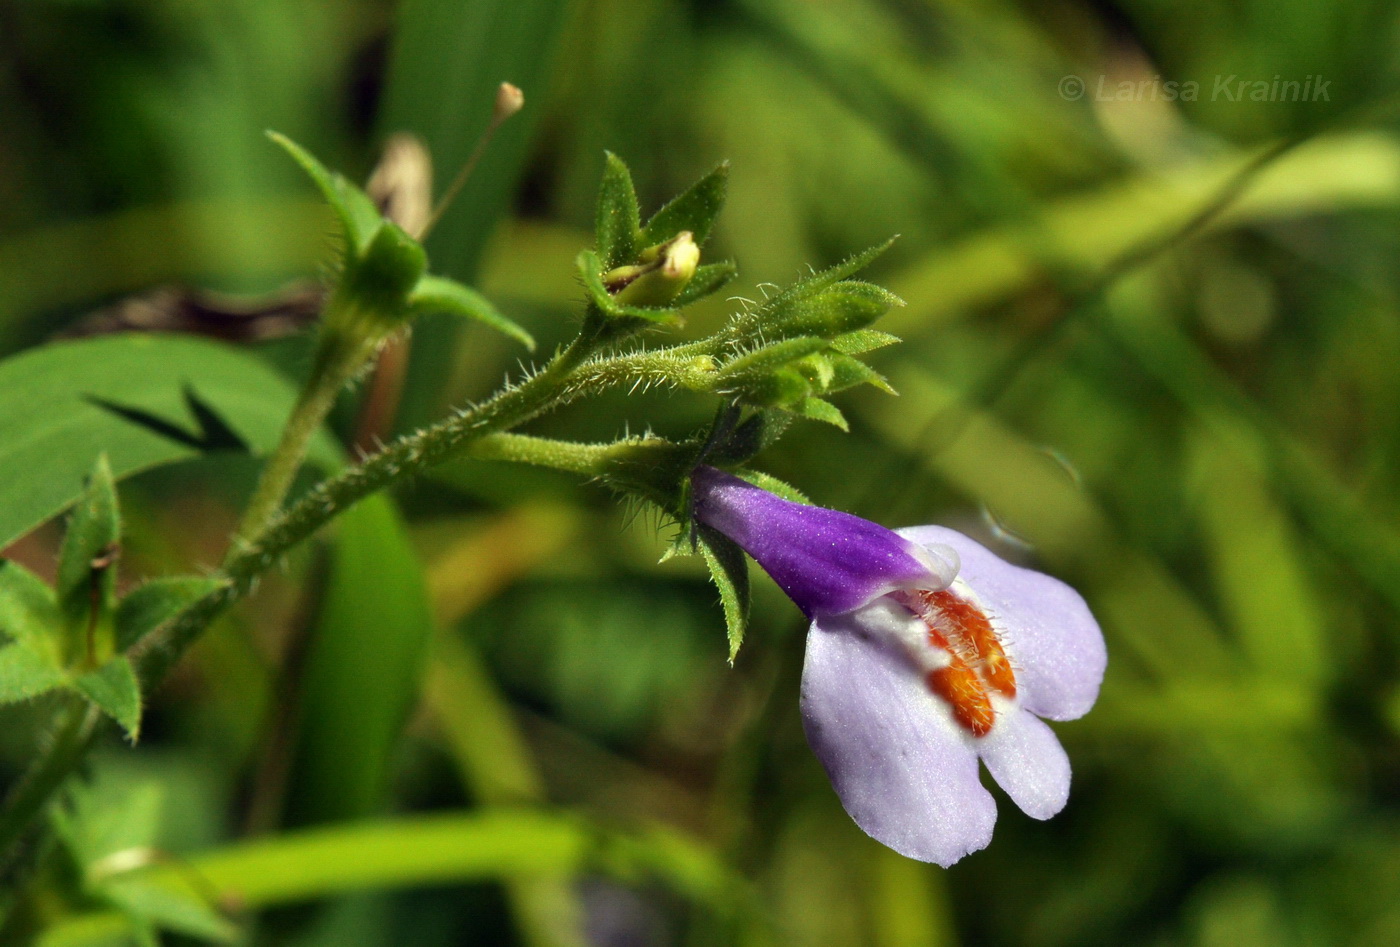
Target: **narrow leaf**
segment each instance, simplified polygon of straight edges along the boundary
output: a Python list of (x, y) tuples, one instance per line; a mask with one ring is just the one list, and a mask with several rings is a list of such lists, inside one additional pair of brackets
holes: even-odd
[(62, 620), (52, 589), (39, 578), (19, 564), (9, 560), (0, 560), (0, 634), (24, 644), (37, 653), (52, 648), (60, 631)]
[(648, 221), (643, 230), (641, 241), (643, 247), (652, 246), (671, 239), (682, 231), (691, 231), (696, 243), (703, 245), (711, 232), (714, 222), (723, 207), (726, 194), (729, 165), (723, 162), (689, 188), (664, 206)]
[(795, 412), (800, 416), (830, 424), (844, 431), (849, 432), (849, 425), (841, 411), (833, 404), (820, 398), (812, 397), (800, 403), (796, 408)]
[(280, 133), (269, 131), (267, 136), (286, 151), (313, 181), (339, 218), (345, 233), (350, 258), (359, 256), (383, 222), (383, 217), (365, 193), (340, 175), (329, 170), (305, 149)]
[(227, 579), (197, 576), (180, 576), (152, 580), (131, 592), (119, 603), (115, 617), (117, 648), (123, 651), (179, 615), (202, 598), (217, 591), (227, 585)]
[(409, 298), (409, 303), (414, 315), (425, 314), (431, 312), (444, 312), (481, 322), (515, 339), (533, 351), (536, 343), (528, 332), (502, 313), (488, 300), (478, 292), (456, 281), (443, 277), (427, 275), (420, 280)]
[(624, 161), (609, 151), (599, 192), (595, 229), (597, 252), (604, 269), (634, 263), (641, 248), (638, 242), (641, 234), (638, 202), (630, 172)]
[(117, 721), (127, 732), (129, 738), (134, 742), (139, 734), (142, 705), (139, 683), (129, 660), (123, 655), (114, 659), (98, 670), (77, 678), (76, 686), (83, 694), (104, 712)]
[(887, 250), (893, 243), (896, 238), (891, 238), (825, 270), (814, 273), (796, 283), (769, 302), (768, 306), (776, 306), (784, 304), (797, 297), (807, 296), (827, 288), (861, 270)]
[(722, 534), (704, 525), (697, 524), (698, 544), (720, 595), (727, 628), (729, 663), (733, 663), (745, 636), (750, 604), (750, 589), (746, 558), (741, 548)]
[(831, 340), (832, 348), (844, 354), (854, 356), (864, 354), (900, 342), (900, 337), (874, 329), (859, 329), (839, 336)]
[(23, 644), (11, 644), (0, 648), (0, 705), (26, 700), (46, 692), (63, 683), (66, 677), (57, 666)]

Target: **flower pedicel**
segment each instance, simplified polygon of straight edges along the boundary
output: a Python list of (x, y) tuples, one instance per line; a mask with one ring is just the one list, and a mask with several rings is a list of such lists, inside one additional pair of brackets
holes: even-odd
[(1032, 818), (1047, 819), (1062, 809), (1068, 797), (1071, 765), (1053, 731), (1041, 720), (1075, 720), (1092, 708), (1104, 673), (1107, 655), (1100, 629), (1079, 594), (1057, 579), (1010, 564), (956, 531), (933, 525), (893, 531), (846, 513), (790, 502), (731, 475), (703, 465), (692, 476), (694, 518), (744, 547), (811, 620), (802, 681), (802, 711), (807, 737), (847, 811), (868, 835), (909, 857), (947, 866), (989, 844), (996, 815), (994, 800), (979, 780), (979, 758), (1015, 803)]

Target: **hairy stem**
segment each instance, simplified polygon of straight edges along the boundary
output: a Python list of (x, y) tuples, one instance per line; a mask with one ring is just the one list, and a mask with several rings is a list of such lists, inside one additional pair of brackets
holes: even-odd
[(281, 507), (305, 459), (311, 440), (320, 429), (340, 393), (361, 368), (377, 346), (377, 339), (351, 339), (339, 334), (322, 334), (312, 371), (294, 407), (277, 446), (268, 458), (233, 540), (230, 557), (235, 549), (259, 534)]
[(15, 867), (20, 843), (29, 827), (81, 759), (89, 741), (102, 717), (101, 712), (77, 695), (68, 695), (59, 716), (53, 738), (36, 763), (14, 787), (6, 798), (0, 816), (0, 886), (9, 881), (8, 876)]

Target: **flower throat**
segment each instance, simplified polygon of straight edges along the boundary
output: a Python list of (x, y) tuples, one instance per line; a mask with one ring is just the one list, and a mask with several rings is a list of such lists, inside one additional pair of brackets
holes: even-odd
[(928, 644), (948, 654), (949, 664), (926, 672), (925, 678), (930, 690), (949, 704), (958, 723), (978, 738), (984, 736), (992, 729), (996, 717), (991, 698), (993, 692), (1010, 699), (1016, 696), (1015, 677), (1009, 660), (987, 616), (976, 604), (947, 589), (939, 591), (912, 591), (895, 593), (894, 597), (923, 621), (927, 628)]

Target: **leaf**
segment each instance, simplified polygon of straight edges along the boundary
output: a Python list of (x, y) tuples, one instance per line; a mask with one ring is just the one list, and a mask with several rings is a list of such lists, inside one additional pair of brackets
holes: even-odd
[(384, 219), (369, 197), (359, 188), (337, 173), (330, 171), (305, 149), (280, 133), (268, 131), (267, 136), (286, 151), (314, 182), (339, 219), (346, 238), (348, 259), (358, 258), (384, 223)]
[(844, 431), (849, 432), (849, 425), (841, 411), (833, 404), (820, 398), (811, 397), (796, 405), (795, 412), (800, 416), (830, 424)]
[(900, 338), (889, 333), (869, 328), (851, 331), (831, 339), (831, 347), (841, 353), (853, 356), (859, 355), (901, 342)]
[(100, 709), (120, 724), (133, 742), (138, 738), (142, 707), (142, 700), (139, 683), (128, 657), (122, 655), (112, 660), (101, 668), (77, 679), (74, 685)]
[(639, 241), (641, 231), (638, 202), (630, 172), (625, 162), (613, 153), (607, 152), (605, 158), (606, 163), (599, 191), (595, 228), (596, 251), (602, 263), (603, 270), (635, 262), (640, 249)]
[(178, 576), (155, 579), (147, 582), (125, 596), (118, 605), (115, 617), (116, 641), (118, 649), (123, 651), (179, 615), (202, 598), (228, 584), (226, 579), (198, 576)]
[(70, 627), (86, 625), (94, 608), (105, 614), (111, 607), (115, 588), (115, 559), (121, 532), (118, 504), (110, 466), (104, 453), (98, 458), (84, 491), (69, 520), (61, 550), (55, 590), (59, 606)]
[(701, 265), (691, 279), (671, 303), (673, 307), (680, 308), (714, 293), (726, 285), (737, 276), (737, 267), (732, 261), (721, 261), (716, 263)]
[(883, 243), (856, 254), (844, 261), (825, 270), (814, 273), (795, 283), (783, 292), (768, 302), (764, 308), (777, 307), (788, 303), (797, 298), (813, 295), (860, 271), (885, 252), (894, 243), (895, 237)]
[(841, 282), (821, 292), (794, 297), (779, 305), (764, 306), (759, 312), (760, 325), (767, 329), (775, 330), (784, 336), (803, 335), (816, 335), (826, 338), (837, 337), (868, 326), (895, 306), (904, 306), (903, 301), (885, 289), (866, 282), (853, 280)]
[(0, 633), (26, 645), (38, 654), (57, 645), (56, 637), (61, 631), (62, 619), (52, 588), (17, 562), (0, 559)]
[(531, 351), (535, 350), (535, 341), (528, 332), (502, 313), (488, 300), (478, 292), (454, 280), (443, 277), (427, 275), (420, 280), (410, 296), (408, 302), (414, 315), (440, 311), (479, 321), (519, 341)]
[(727, 628), (729, 663), (733, 663), (745, 636), (750, 604), (750, 589), (746, 558), (741, 548), (722, 534), (702, 524), (696, 524), (698, 544), (720, 596)]
[(25, 645), (16, 643), (0, 647), (0, 705), (26, 700), (44, 693), (64, 683), (66, 679), (64, 672), (56, 665)]
[[(189, 337), (146, 335), (114, 335), (37, 347), (0, 363), (0, 471), (0, 549), (61, 511), (81, 494), (97, 449), (105, 452), (116, 480), (158, 465), (201, 455), (201, 432), (180, 439), (103, 407), (99, 401), (118, 402), (181, 431), (208, 432), (208, 421), (191, 421), (190, 397), (221, 418), (227, 429), (257, 452), (275, 446), (296, 394), (290, 382), (257, 357), (228, 345)], [(334, 465), (338, 455), (331, 439), (322, 435), (314, 445), (316, 459)]]
[[(99, 894), (140, 922), (187, 936), (232, 943), (238, 938), (239, 928), (217, 911), (203, 893), (160, 884), (144, 872), (119, 875), (98, 886)], [(159, 945), (159, 939), (151, 942)]]
[(300, 709), (301, 721), (289, 785), (287, 819), (290, 824), (308, 824), (366, 817), (381, 812), (387, 800), (391, 774), (399, 749), (403, 725), (418, 696), (433, 621), (422, 569), (402, 521), (389, 498), (381, 494), (362, 501), (338, 519), (329, 577), (312, 632)]
[(652, 216), (643, 229), (640, 243), (644, 247), (654, 246), (671, 239), (683, 231), (690, 231), (699, 246), (705, 243), (724, 204), (729, 170), (729, 162), (723, 162), (685, 191), (670, 201)]
[(720, 368), (718, 376), (724, 384), (732, 384), (761, 376), (826, 351), (829, 347), (827, 340), (817, 337), (801, 337), (788, 339), (768, 345), (733, 359)]

